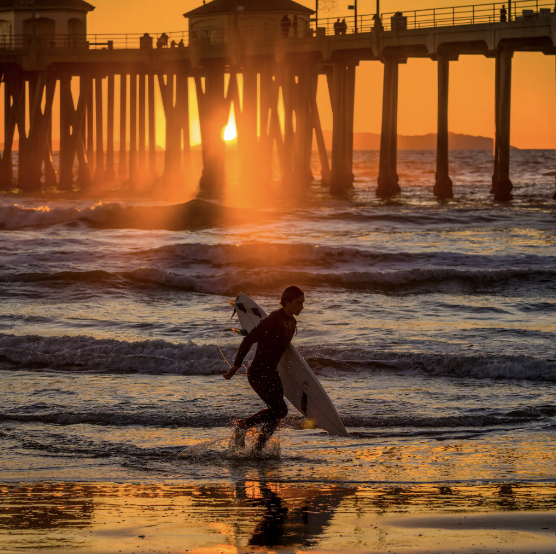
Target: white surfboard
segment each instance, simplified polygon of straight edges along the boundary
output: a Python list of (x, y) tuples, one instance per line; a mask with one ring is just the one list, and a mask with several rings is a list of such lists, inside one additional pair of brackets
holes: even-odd
[[(332, 402), (316, 376), (294, 346), (290, 344), (281, 359), (278, 368), (284, 391), (285, 396), (297, 410), (310, 420), (314, 425), (327, 431), (332, 434), (342, 436), (348, 436), (346, 429)], [(250, 298), (241, 292), (231, 304), (237, 311), (238, 317), (242, 327), (245, 331), (250, 332), (267, 314)]]

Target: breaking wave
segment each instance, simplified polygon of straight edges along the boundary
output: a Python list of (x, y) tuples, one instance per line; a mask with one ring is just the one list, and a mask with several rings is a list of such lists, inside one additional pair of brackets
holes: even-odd
[[(189, 413), (184, 410), (175, 411), (145, 410), (111, 411), (105, 407), (98, 409), (81, 410), (57, 409), (42, 409), (38, 407), (33, 412), (23, 411), (0, 411), (0, 421), (16, 421), (22, 423), (37, 423), (61, 425), (77, 425), (82, 424), (97, 425), (122, 426), (199, 427), (207, 428), (228, 426), (232, 424), (237, 414), (232, 410), (223, 408), (219, 414), (201, 413)], [(392, 428), (408, 429), (412, 428), (429, 429), (434, 434), (440, 430), (457, 429), (467, 434), (480, 434), (495, 426), (519, 425), (525, 422), (552, 417), (556, 414), (556, 406), (524, 412), (492, 413), (438, 417), (413, 414), (405, 416), (396, 415), (364, 416), (351, 415), (342, 410), (345, 427), (372, 428), (379, 428), (382, 435), (400, 435), (399, 431), (392, 431)], [(291, 428), (302, 428), (303, 418), (298, 414), (286, 418), (282, 424)], [(384, 429), (390, 429), (385, 434)]]
[(81, 209), (73, 207), (58, 207), (52, 208), (48, 206), (42, 206), (35, 208), (28, 208), (15, 204), (11, 206), (0, 206), (0, 229), (9, 230), (19, 229), (29, 227), (50, 226), (68, 223), (83, 219), (102, 221), (120, 205), (116, 204), (106, 204), (100, 203), (89, 208)]
[(161, 205), (124, 205), (116, 202), (108, 203), (101, 202), (88, 208), (42, 206), (30, 208), (16, 204), (8, 206), (0, 206), (0, 230), (14, 230), (29, 227), (41, 227), (72, 223), (80, 221), (97, 228), (120, 229), (178, 230), (237, 224), (243, 221), (253, 221), (267, 218), (270, 214), (260, 211), (248, 211), (229, 208), (210, 201), (196, 199), (182, 204)]
[(79, 271), (6, 273), (0, 276), (0, 283), (24, 283), (73, 282), (100, 283), (120, 287), (125, 280), (126, 286), (131, 289), (134, 283), (174, 288), (189, 292), (235, 297), (241, 289), (260, 293), (285, 287), (293, 282), (305, 288), (330, 287), (351, 290), (364, 290), (382, 292), (423, 292), (438, 291), (440, 287), (449, 287), (452, 293), (454, 286), (463, 288), (467, 291), (488, 286), (490, 294), (502, 294), (504, 286), (538, 285), (547, 290), (556, 290), (556, 269), (490, 269), (420, 268), (380, 271), (341, 271), (339, 267), (334, 271), (316, 268), (312, 271), (285, 270), (276, 268), (243, 269), (214, 272), (211, 276), (204, 273), (169, 271), (155, 267), (141, 267), (134, 270), (113, 273), (101, 270)]
[(202, 375), (221, 373), (223, 362), (216, 345), (203, 346), (191, 342), (177, 344), (162, 340), (151, 340), (134, 342), (120, 341), (113, 339), (97, 339), (87, 336), (70, 336), (48, 337), (33, 335), (20, 336), (0, 334), (0, 356), (17, 367), (44, 371), (53, 370), (101, 373), (128, 373)]
[[(161, 340), (149, 340), (133, 342), (111, 339), (98, 339), (88, 336), (65, 336), (49, 337), (34, 335), (22, 335), (0, 334), (0, 360), (4, 369), (124, 374), (129, 373), (190, 375), (219, 375), (225, 366), (216, 344), (198, 344), (192, 341), (177, 343)], [(387, 370), (417, 372), (442, 377), (470, 377), (480, 379), (505, 379), (556, 382), (556, 360), (546, 360), (525, 355), (501, 356), (379, 352), (371, 352), (359, 347), (327, 347), (324, 358), (322, 349), (301, 345), (300, 350), (310, 365), (317, 373), (341, 375), (346, 372)], [(234, 356), (236, 346), (229, 345), (224, 347), (224, 353), (229, 360)]]
[(419, 268), (395, 271), (312, 272), (305, 271), (275, 270), (262, 269), (249, 271), (244, 270), (228, 273), (214, 277), (185, 275), (150, 267), (136, 269), (126, 274), (129, 278), (201, 293), (235, 296), (239, 290), (264, 291), (286, 286), (294, 282), (303, 287), (334, 287), (359, 290), (396, 291), (431, 286), (436, 287), (440, 284), (457, 284), (471, 287), (492, 284), (501, 285), (515, 281), (541, 284), (550, 288), (556, 288), (556, 270), (507, 269), (497, 270), (465, 270), (442, 268)]
[(195, 243), (175, 244), (147, 250), (133, 252), (132, 257), (137, 258), (146, 257), (166, 262), (186, 264), (190, 262), (210, 264), (215, 268), (233, 266), (247, 268), (296, 266), (336, 267), (340, 265), (388, 266), (397, 265), (456, 267), (464, 266), (481, 268), (536, 267), (556, 266), (556, 257), (532, 255), (474, 255), (448, 251), (418, 252), (399, 251), (395, 252), (383, 251), (371, 251), (353, 247), (308, 244), (255, 242), (247, 244), (209, 244)]

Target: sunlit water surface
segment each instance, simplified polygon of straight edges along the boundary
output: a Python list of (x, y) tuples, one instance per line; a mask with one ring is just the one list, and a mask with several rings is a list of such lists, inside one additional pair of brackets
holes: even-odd
[[(285, 193), (276, 186), (241, 195), (239, 182), (232, 180), (222, 203), (249, 218), (226, 225), (207, 217), (204, 225), (178, 230), (113, 229), (114, 213), (126, 206), (165, 206), (171, 203), (138, 198), (100, 202), (82, 197), (30, 198), (6, 194), (0, 198), (0, 395), (1, 477), (4, 482), (52, 480), (77, 481), (237, 482), (239, 473), (265, 465), (274, 481), (353, 485), (369, 483), (428, 484), (555, 482), (556, 366), (556, 208), (553, 177), (542, 175), (555, 164), (553, 151), (511, 151), (515, 200), (506, 204), (495, 203), (490, 194), (491, 152), (452, 152), (451, 169), (455, 185), (455, 200), (438, 202), (432, 194), (434, 152), (400, 152), (401, 197), (387, 202), (375, 198), (378, 153), (356, 152), (356, 187), (349, 199), (332, 199), (317, 183), (302, 194)], [(217, 335), (225, 357), (231, 361), (240, 339), (229, 331), (229, 299), (243, 290), (268, 311), (276, 308), (281, 289), (295, 282), (307, 292), (294, 343), (318, 375), (343, 418), (351, 436), (343, 439), (305, 428), (303, 418), (292, 409), (281, 431), (261, 460), (229, 446), (232, 421), (260, 409), (261, 403), (242, 377), (226, 383), (219, 374), (228, 367), (217, 347)]]

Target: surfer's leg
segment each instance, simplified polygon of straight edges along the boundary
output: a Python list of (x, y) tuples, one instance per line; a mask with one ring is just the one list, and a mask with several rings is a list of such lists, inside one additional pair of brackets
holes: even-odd
[(269, 417), (267, 421), (263, 426), (260, 433), (255, 446), (255, 451), (261, 451), (268, 440), (276, 430), (280, 422), (288, 414), (288, 409), (283, 397), (283, 395), (275, 400), (272, 407), (269, 408)]
[[(239, 419), (235, 422), (232, 440), (236, 448), (245, 448), (245, 440), (248, 429), (265, 422), (269, 419), (269, 409), (266, 408), (245, 419)], [(250, 383), (255, 391), (261, 396), (259, 392), (263, 387), (258, 380), (249, 379)]]
[(288, 409), (284, 399), (282, 383), (277, 372), (266, 375), (263, 389), (258, 393), (268, 406), (268, 409), (264, 411), (264, 423), (255, 446), (255, 451), (261, 451), (268, 440), (276, 430), (280, 422), (288, 414)]
[(256, 444), (255, 449), (260, 451), (277, 428), (281, 419), (287, 415), (288, 409), (284, 400), (282, 384), (277, 371), (259, 371), (248, 374), (248, 378), (251, 385), (260, 398), (267, 404), (268, 408), (261, 411), (246, 419), (246, 426), (251, 427), (263, 423), (262, 429)]
[[(246, 419), (245, 422), (246, 427), (249, 428), (266, 422), (272, 419), (271, 406), (274, 397), (273, 393), (276, 385), (275, 380), (273, 375), (263, 369), (258, 369), (255, 371), (251, 371), (251, 367), (248, 373), (248, 380), (252, 388), (265, 403), (268, 407), (254, 414)], [(281, 383), (277, 377), (279, 384), (281, 391)]]

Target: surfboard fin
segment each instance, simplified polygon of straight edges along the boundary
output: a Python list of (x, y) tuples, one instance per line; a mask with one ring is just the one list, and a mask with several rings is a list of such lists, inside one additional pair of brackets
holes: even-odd
[(243, 329), (239, 329), (235, 328), (232, 327), (232, 331), (237, 334), (241, 336), (247, 336), (248, 334), (248, 332), (247, 331)]

